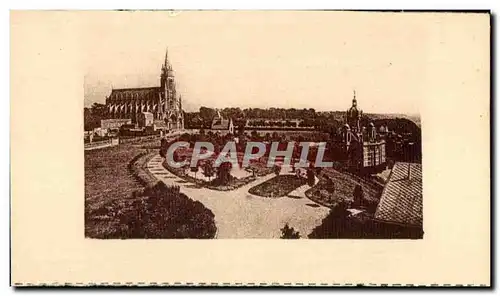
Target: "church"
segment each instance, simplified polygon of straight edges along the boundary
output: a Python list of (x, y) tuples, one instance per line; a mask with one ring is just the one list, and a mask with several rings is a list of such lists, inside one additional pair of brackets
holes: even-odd
[(168, 57), (168, 49), (165, 55), (165, 59), (161, 68), (160, 81), (160, 86), (140, 88), (132, 88), (112, 89), (111, 93), (106, 99), (106, 105), (109, 117), (115, 119), (130, 119), (133, 123), (137, 123), (140, 119), (143, 113), (152, 114), (154, 124), (169, 130), (179, 130), (184, 128), (184, 114), (182, 108), (182, 97), (177, 95), (174, 73)]
[(383, 170), (386, 166), (386, 149), (385, 142), (378, 133), (373, 123), (369, 123), (368, 127), (361, 127), (362, 110), (358, 109), (355, 91), (351, 108), (346, 111), (345, 120), (345, 124), (342, 130), (342, 149), (343, 149), (348, 168), (355, 171), (366, 173), (371, 173)]

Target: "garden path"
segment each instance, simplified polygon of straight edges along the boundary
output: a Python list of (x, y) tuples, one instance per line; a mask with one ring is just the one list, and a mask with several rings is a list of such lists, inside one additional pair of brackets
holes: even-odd
[(149, 160), (147, 167), (154, 176), (168, 185), (176, 185), (181, 187), (181, 191), (189, 197), (202, 203), (214, 213), (216, 225), (218, 229), (217, 238), (279, 238), (281, 234), (280, 229), (287, 223), (301, 234), (304, 239), (316, 226), (320, 225), (323, 219), (329, 212), (329, 208), (319, 206), (306, 198), (283, 197), (274, 199), (252, 195), (247, 191), (252, 187), (273, 178), (274, 174), (261, 177), (241, 187), (231, 191), (218, 191), (200, 187), (172, 174), (162, 166), (163, 159), (158, 155)]

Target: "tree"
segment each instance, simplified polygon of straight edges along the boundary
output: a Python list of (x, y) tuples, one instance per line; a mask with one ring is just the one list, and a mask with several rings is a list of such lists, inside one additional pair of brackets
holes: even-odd
[(238, 135), (244, 135), (245, 131), (245, 127), (244, 122), (240, 122), (238, 126)]
[(322, 167), (321, 167), (317, 166), (319, 167), (314, 167), (315, 175), (319, 177), (320, 176), (322, 171)]
[(87, 130), (92, 130), (95, 128), (100, 127), (102, 119), (106, 119), (107, 115), (107, 109), (105, 104), (95, 103), (94, 102), (90, 108), (84, 108), (84, 129)]
[(210, 127), (213, 119), (217, 114), (216, 110), (212, 108), (203, 107), (202, 105), (199, 110), (199, 115), (201, 118), (205, 127)]
[(348, 210), (349, 206), (350, 208), (350, 203), (346, 201), (339, 201), (330, 211), (330, 215), (337, 218), (344, 219), (348, 216), (350, 215), (350, 212)]
[(252, 140), (258, 140), (259, 136), (257, 131), (256, 130), (252, 130), (251, 135)]
[(166, 156), (166, 148), (168, 144), (168, 141), (164, 138), (162, 138), (160, 144), (160, 146), (159, 153), (162, 158), (165, 158)]
[(314, 172), (310, 167), (307, 171), (307, 184), (312, 187), (313, 185), (314, 187), (315, 181), (315, 176)]
[(300, 237), (300, 235), (298, 231), (294, 231), (296, 230), (292, 227), (289, 227), (288, 223), (286, 223), (284, 227), (280, 229), (282, 234), (281, 237), (283, 239), (299, 239)]
[(232, 164), (229, 162), (225, 162), (221, 164), (220, 164), (217, 170), (217, 182), (218, 180), (219, 184), (224, 185), (228, 184), (231, 178), (230, 172), (232, 167)]
[(84, 109), (84, 129), (85, 131), (89, 131), (93, 130), (94, 126), (94, 120), (91, 113), (91, 109), (86, 107)]
[(197, 163), (196, 166), (192, 166), (190, 169), (192, 173), (193, 171), (195, 174), (195, 178), (196, 180), (196, 175), (199, 169), (199, 167)]
[(210, 161), (206, 161), (203, 166), (203, 175), (211, 180), (210, 179), (214, 174), (214, 170), (213, 163)]
[(328, 176), (324, 175), (326, 180), (325, 189), (331, 194), (335, 192), (335, 185), (332, 179)]
[(354, 205), (357, 206), (361, 207), (364, 206), (364, 194), (361, 185), (357, 184), (354, 189), (353, 193), (354, 201)]
[(277, 175), (279, 175), (281, 170), (281, 167), (278, 165), (274, 165), (273, 170), (273, 172)]

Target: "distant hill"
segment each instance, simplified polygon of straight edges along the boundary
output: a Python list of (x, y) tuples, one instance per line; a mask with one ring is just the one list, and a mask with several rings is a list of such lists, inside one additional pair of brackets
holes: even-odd
[(364, 114), (374, 120), (388, 119), (392, 119), (401, 118), (407, 119), (413, 122), (419, 127), (421, 127), (420, 116), (421, 115), (417, 115), (397, 114), (385, 114), (369, 113)]

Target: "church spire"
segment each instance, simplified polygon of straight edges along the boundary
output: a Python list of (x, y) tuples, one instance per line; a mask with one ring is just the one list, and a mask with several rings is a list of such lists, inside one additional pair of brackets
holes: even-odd
[(167, 68), (169, 63), (168, 60), (168, 48), (167, 46), (165, 56), (164, 67)]

